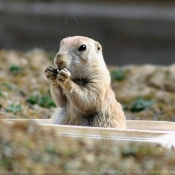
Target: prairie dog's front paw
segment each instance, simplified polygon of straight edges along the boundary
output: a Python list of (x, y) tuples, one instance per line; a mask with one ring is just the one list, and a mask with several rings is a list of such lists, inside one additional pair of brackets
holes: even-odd
[(66, 82), (70, 80), (71, 74), (65, 67), (64, 69), (60, 70), (58, 74), (57, 75), (57, 83), (60, 84), (66, 83)]
[(45, 75), (51, 84), (55, 86), (59, 86), (56, 79), (57, 77), (58, 72), (57, 69), (54, 68), (50, 66), (49, 66), (47, 67), (46, 67), (45, 71)]

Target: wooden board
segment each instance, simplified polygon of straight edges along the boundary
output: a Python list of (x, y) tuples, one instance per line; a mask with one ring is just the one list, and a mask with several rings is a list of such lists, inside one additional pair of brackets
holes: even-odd
[[(140, 120), (127, 120), (127, 129), (140, 130), (144, 130), (161, 131), (175, 131), (175, 122), (159, 121)], [(30, 119), (33, 121), (37, 123), (37, 124), (41, 124), (45, 125), (52, 124), (52, 121), (49, 119)], [(29, 119), (3, 119), (3, 121), (9, 122), (26, 121), (31, 120)]]
[(58, 135), (60, 135), (70, 137), (83, 137), (97, 139), (108, 139), (128, 141), (133, 141), (152, 142), (161, 143), (167, 145), (174, 145), (175, 147), (175, 123), (171, 122), (155, 121), (146, 121), (132, 120), (134, 121), (128, 120), (127, 123), (127, 129), (104, 128), (96, 127), (71, 126), (65, 125), (57, 125), (51, 124), (51, 120), (49, 119), (34, 119), (30, 120), (26, 119), (5, 119), (2, 121), (6, 123), (23, 122), (34, 121), (35, 123), (40, 125), (46, 128), (47, 129), (54, 128), (56, 131)]

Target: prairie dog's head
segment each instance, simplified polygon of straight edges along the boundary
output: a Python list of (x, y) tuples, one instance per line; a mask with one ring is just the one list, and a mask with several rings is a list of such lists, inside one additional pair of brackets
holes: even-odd
[(56, 55), (54, 59), (54, 62), (58, 69), (59, 70), (63, 69), (64, 68), (68, 69), (72, 74), (76, 74), (81, 71), (86, 69), (86, 67), (91, 68), (92, 68), (96, 65), (99, 65), (100, 62), (104, 62), (102, 54), (102, 48), (100, 44), (92, 39), (85, 37), (79, 36), (76, 36), (72, 37), (64, 38), (61, 42), (59, 51)]

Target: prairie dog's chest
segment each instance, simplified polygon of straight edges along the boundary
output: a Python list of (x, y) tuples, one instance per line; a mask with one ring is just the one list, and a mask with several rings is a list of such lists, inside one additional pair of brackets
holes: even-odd
[(87, 78), (81, 78), (83, 79), (80, 78), (78, 79), (73, 79), (73, 82), (80, 86), (84, 86), (88, 85), (89, 81), (89, 79)]

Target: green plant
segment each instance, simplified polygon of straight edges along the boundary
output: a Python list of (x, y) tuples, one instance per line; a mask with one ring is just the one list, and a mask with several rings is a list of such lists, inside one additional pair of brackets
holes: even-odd
[(41, 101), (40, 105), (43, 107), (48, 108), (52, 107), (56, 107), (55, 103), (54, 102), (50, 96), (43, 96), (41, 97)]
[(14, 64), (12, 65), (11, 65), (9, 69), (11, 73), (15, 75), (21, 73), (22, 72), (22, 68), (19, 66)]
[(135, 112), (139, 112), (144, 110), (150, 107), (154, 104), (153, 100), (147, 100), (141, 97), (138, 97), (132, 104), (130, 110), (130, 111)]
[(56, 107), (55, 103), (54, 102), (51, 97), (46, 95), (42, 96), (36, 95), (32, 95), (27, 99), (27, 103), (28, 103), (32, 105), (38, 104), (40, 106), (46, 108)]
[(4, 109), (8, 112), (11, 112), (16, 113), (21, 111), (22, 109), (22, 105), (20, 104), (15, 105), (17, 104), (11, 104), (6, 108)]
[(40, 99), (39, 100), (39, 95), (32, 95), (25, 101), (28, 103), (32, 105), (38, 104), (38, 103)]
[(0, 97), (5, 98), (5, 96), (1, 90), (0, 91)]
[(111, 71), (110, 75), (111, 73), (111, 76), (112, 80), (119, 81), (121, 81), (125, 79), (124, 73), (123, 70), (119, 69), (120, 70), (115, 70)]
[(9, 90), (13, 90), (13, 89), (12, 85), (11, 85), (7, 83), (2, 83), (2, 85), (0, 85), (8, 89)]

